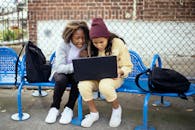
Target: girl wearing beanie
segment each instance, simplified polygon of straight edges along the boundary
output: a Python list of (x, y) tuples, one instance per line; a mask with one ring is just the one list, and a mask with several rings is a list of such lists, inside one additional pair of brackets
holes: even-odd
[(92, 41), (92, 43), (90, 46), (90, 56), (106, 56), (113, 55), (117, 56), (118, 74), (118, 78), (107, 78), (99, 80), (94, 80), (80, 81), (78, 85), (79, 91), (81, 95), (83, 98), (83, 100), (87, 102), (90, 112), (89, 114), (85, 116), (81, 123), (81, 126), (86, 127), (91, 127), (93, 123), (99, 119), (99, 113), (94, 103), (93, 98), (93, 90), (99, 90), (101, 94), (105, 97), (106, 101), (112, 104), (112, 114), (109, 122), (109, 126), (112, 127), (117, 127), (120, 125), (121, 121), (122, 109), (117, 99), (117, 96), (116, 89), (119, 88), (122, 84), (125, 76), (126, 78), (131, 71), (132, 67), (132, 65), (130, 60), (130, 56), (128, 50), (125, 45), (123, 40), (122, 40), (115, 35), (110, 33), (107, 28), (104, 22), (101, 18), (96, 18), (94, 19), (93, 19), (90, 31), (90, 37)]
[(62, 100), (63, 94), (66, 89), (67, 84), (71, 82), (71, 88), (69, 96), (68, 101), (64, 107), (64, 109), (62, 113), (61, 112), (61, 117), (59, 121), (60, 124), (67, 124), (71, 122), (73, 115), (73, 109), (79, 93), (77, 85), (78, 83), (74, 78), (73, 74), (74, 72), (73, 68), (72, 59), (75, 59), (83, 56), (87, 56), (87, 52), (86, 50), (87, 44), (89, 41), (89, 30), (87, 25), (86, 22), (82, 21), (73, 21), (68, 23), (64, 30), (62, 37), (64, 40), (64, 42), (60, 43), (57, 48), (56, 53), (55, 60), (52, 68), (52, 72), (50, 78), (50, 79), (54, 79), (55, 83), (54, 91), (53, 96), (53, 102), (52, 102), (46, 118), (45, 117), (45, 122), (48, 123), (55, 123), (57, 118), (58, 117), (60, 113), (59, 108), (60, 110), (60, 104)]

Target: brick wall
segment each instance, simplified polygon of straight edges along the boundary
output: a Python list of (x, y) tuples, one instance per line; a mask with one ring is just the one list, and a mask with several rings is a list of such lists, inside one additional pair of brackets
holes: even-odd
[(146, 20), (171, 21), (195, 21), (195, 0), (140, 0), (140, 7), (138, 10), (138, 12), (140, 12), (138, 16), (141, 19)]
[(28, 5), (28, 14), (29, 36), (30, 40), (37, 42), (37, 29), (36, 31), (37, 25), (37, 21), (46, 20), (59, 20), (63, 19), (68, 20), (89, 20), (95, 17), (101, 17), (105, 19), (127, 19), (132, 20), (132, 19), (136, 20), (159, 21), (195, 21), (195, 0), (29, 0)]

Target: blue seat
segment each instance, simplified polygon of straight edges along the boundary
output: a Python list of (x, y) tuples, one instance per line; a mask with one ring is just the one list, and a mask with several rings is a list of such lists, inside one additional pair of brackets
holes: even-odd
[[(149, 126), (148, 123), (148, 103), (151, 95), (161, 96), (161, 103), (164, 103), (163, 97), (178, 97), (178, 94), (176, 93), (152, 93), (143, 91), (137, 87), (135, 83), (135, 79), (136, 75), (146, 70), (148, 70), (147, 69), (143, 63), (142, 60), (139, 55), (135, 52), (131, 50), (129, 52), (131, 56), (131, 61), (133, 65), (133, 67), (132, 71), (129, 75), (124, 81), (124, 82), (121, 87), (117, 89), (117, 92), (131, 93), (138, 94), (144, 94), (145, 96), (143, 106), (143, 115), (142, 124), (136, 127), (135, 126), (135, 130), (152, 130), (156, 129), (152, 126)], [(74, 118), (72, 122), (76, 125), (80, 125), (83, 118), (82, 105), (82, 98), (80, 94), (79, 97), (78, 104), (80, 108), (78, 112), (78, 117)], [(157, 53), (153, 58), (150, 66), (151, 70), (154, 66), (157, 66), (162, 67), (162, 64), (160, 56)], [(140, 85), (146, 89), (146, 90), (148, 89), (147, 80), (148, 79), (147, 75), (143, 75), (140, 80)], [(191, 84), (190, 89), (185, 93), (187, 97), (188, 96), (195, 95), (195, 84)]]
[[(15, 83), (15, 82), (16, 74), (15, 76), (16, 68), (16, 63), (18, 56), (16, 52), (16, 51), (11, 48), (5, 47), (0, 47), (0, 85), (6, 87), (14, 87)], [(16, 85), (18, 85), (19, 84), (21, 79), (20, 80), (21, 74), (21, 62), (19, 58), (18, 64), (18, 68), (17, 71), (18, 69), (17, 81)]]

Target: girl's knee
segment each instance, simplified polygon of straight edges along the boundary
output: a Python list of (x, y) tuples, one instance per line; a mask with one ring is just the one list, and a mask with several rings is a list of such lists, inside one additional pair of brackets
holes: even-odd
[(62, 86), (66, 85), (66, 76), (64, 74), (60, 74), (56, 73), (54, 75), (54, 79), (57, 86)]
[(112, 81), (113, 80), (108, 79), (104, 79), (100, 81), (99, 86), (99, 91), (101, 92), (105, 92), (103, 91), (108, 92), (111, 90), (113, 91), (114, 89), (115, 91), (114, 84)]
[(55, 83), (56, 85), (62, 87), (60, 86), (65, 86), (66, 84), (66, 80), (64, 80), (59, 78), (55, 80)]
[(92, 94), (93, 88), (90, 82), (84, 81), (82, 81), (78, 83), (78, 87), (79, 91), (81, 94), (90, 93), (91, 92)]
[(104, 85), (100, 85), (99, 88), (100, 93), (104, 96), (105, 96), (106, 101), (110, 102), (114, 101), (117, 97), (117, 95), (115, 89), (112, 85), (106, 84), (102, 84)]
[(80, 93), (83, 98), (84, 101), (87, 101), (92, 99), (93, 98), (92, 94), (93, 90), (90, 84), (86, 82), (83, 81), (78, 83), (78, 88)]

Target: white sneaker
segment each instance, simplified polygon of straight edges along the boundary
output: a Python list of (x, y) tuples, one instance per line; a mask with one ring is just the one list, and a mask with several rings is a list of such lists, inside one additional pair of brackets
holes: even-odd
[(51, 108), (50, 109), (46, 118), (45, 117), (45, 122), (48, 123), (55, 123), (57, 118), (59, 114), (59, 110), (57, 108), (53, 107)]
[(94, 112), (90, 112), (90, 114), (88, 114), (84, 117), (86, 118), (82, 120), (81, 125), (81, 126), (86, 127), (91, 127), (93, 123), (99, 119), (99, 112), (95, 112), (94, 114)]
[(110, 127), (118, 127), (120, 125), (121, 121), (122, 109), (120, 105), (119, 108), (115, 109), (112, 110), (112, 113), (109, 124)]
[(61, 117), (59, 121), (60, 124), (69, 124), (72, 120), (73, 114), (73, 110), (71, 108), (67, 107), (66, 106), (61, 114)]

